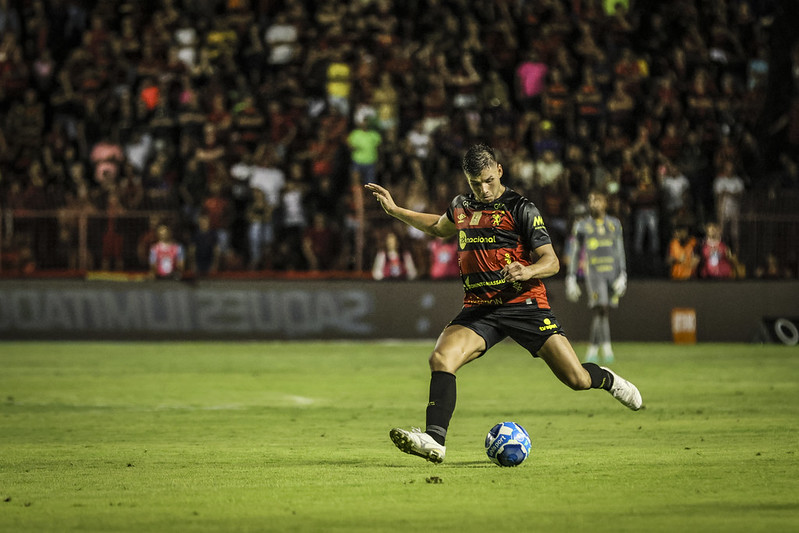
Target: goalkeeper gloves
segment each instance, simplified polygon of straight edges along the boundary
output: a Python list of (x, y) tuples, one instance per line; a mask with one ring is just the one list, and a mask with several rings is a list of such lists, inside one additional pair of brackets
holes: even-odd
[(577, 283), (575, 275), (568, 275), (566, 278), (566, 296), (569, 301), (576, 302), (580, 298), (581, 292), (579, 285)]
[(620, 297), (624, 295), (626, 291), (627, 285), (627, 277), (626, 272), (622, 272), (614, 281), (612, 284), (613, 291), (615, 296)]

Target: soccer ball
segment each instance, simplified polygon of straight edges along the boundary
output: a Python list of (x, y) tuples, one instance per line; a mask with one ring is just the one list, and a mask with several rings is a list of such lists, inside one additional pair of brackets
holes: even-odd
[(503, 422), (494, 426), (488, 433), (485, 440), (485, 445), (486, 453), (490, 460), (500, 466), (510, 467), (511, 466), (517, 466), (523, 462), (530, 453), (531, 443), (528, 433), (523, 427), (516, 423), (512, 422)]

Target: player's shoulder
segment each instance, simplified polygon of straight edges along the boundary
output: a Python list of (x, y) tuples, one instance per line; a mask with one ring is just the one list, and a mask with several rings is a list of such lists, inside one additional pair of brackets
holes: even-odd
[(575, 232), (585, 232), (587, 228), (593, 227), (594, 221), (590, 215), (586, 214), (575, 220), (573, 228)]
[(619, 228), (621, 227), (621, 223), (620, 219), (614, 216), (610, 215), (605, 215), (606, 224), (614, 228)]
[(455, 196), (450, 203), (450, 208), (468, 208), (474, 201), (466, 194), (460, 194)]

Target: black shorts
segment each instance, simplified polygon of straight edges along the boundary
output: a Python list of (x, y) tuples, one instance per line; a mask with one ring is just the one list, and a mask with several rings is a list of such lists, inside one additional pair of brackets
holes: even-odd
[(521, 304), (520, 305), (464, 307), (460, 313), (451, 321), (449, 325), (460, 325), (471, 329), (483, 338), (486, 343), (486, 351), (508, 336), (536, 357), (538, 352), (549, 337), (554, 334), (566, 335), (550, 309), (541, 309), (534, 306)]

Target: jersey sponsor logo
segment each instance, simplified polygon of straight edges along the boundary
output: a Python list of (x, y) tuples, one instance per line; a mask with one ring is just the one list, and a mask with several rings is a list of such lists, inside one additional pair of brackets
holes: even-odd
[(496, 236), (485, 237), (481, 236), (473, 237), (468, 237), (465, 231), (461, 230), (459, 233), (459, 245), (460, 249), (464, 249), (468, 244), (492, 244), (496, 243)]
[(463, 282), (464, 288), (467, 290), (471, 290), (475, 288), (488, 287), (505, 284), (507, 282), (502, 278), (494, 280), (484, 281), (472, 283), (471, 284), (470, 279), (467, 275)]
[(482, 212), (478, 211), (473, 213), (470, 223), (470, 225), (478, 225), (480, 221), (482, 216)]
[(505, 303), (503, 299), (501, 298), (482, 299), (477, 297), (471, 296), (467, 296), (464, 300), (464, 305), (501, 305)]
[(549, 318), (545, 318), (543, 322), (544, 322), (544, 326), (540, 326), (539, 329), (541, 331), (545, 331), (559, 328), (557, 324), (552, 322)]
[(545, 226), (543, 220), (544, 219), (540, 216), (535, 216), (533, 219), (533, 227), (536, 228), (542, 228)]
[(459, 223), (463, 223), (467, 217), (466, 214), (462, 213), (460, 213), (457, 218), (458, 222)]

